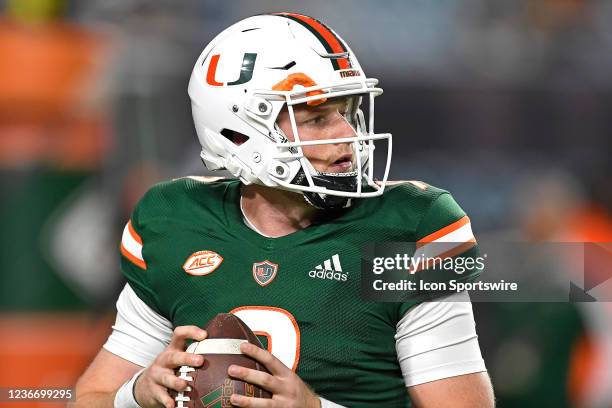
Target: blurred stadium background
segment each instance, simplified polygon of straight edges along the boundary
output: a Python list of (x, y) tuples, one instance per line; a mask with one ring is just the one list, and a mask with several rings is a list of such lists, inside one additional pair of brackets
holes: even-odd
[[(321, 18), (347, 39), (369, 75), (380, 79), (386, 94), (377, 101), (377, 128), (394, 134), (392, 178), (422, 180), (449, 189), (470, 215), (479, 240), (502, 236), (535, 241), (612, 241), (612, 0), (389, 0), (231, 1), (207, 0), (0, 0), (0, 341), (0, 386), (71, 386), (108, 335), (114, 316), (114, 299), (123, 284), (118, 268), (120, 234), (134, 204), (146, 189), (159, 180), (191, 174), (207, 174), (200, 162), (186, 89), (192, 66), (204, 45), (226, 26), (249, 15), (289, 9)], [(481, 343), (500, 407), (612, 407), (612, 304), (498, 304), (474, 304)]]

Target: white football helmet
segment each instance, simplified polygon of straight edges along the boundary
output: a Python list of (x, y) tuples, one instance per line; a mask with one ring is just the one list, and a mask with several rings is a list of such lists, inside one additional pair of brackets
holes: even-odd
[[(303, 193), (308, 202), (319, 208), (338, 208), (350, 205), (350, 198), (378, 196), (384, 192), (391, 160), (392, 135), (388, 133), (374, 133), (374, 98), (383, 92), (376, 79), (366, 77), (352, 51), (336, 33), (314, 18), (294, 13), (276, 13), (250, 17), (231, 26), (218, 35), (203, 51), (194, 66), (189, 85), (189, 89), (195, 126), (202, 148), (201, 157), (209, 170), (226, 169), (246, 184), (255, 183)], [(294, 117), (293, 106), (304, 103), (316, 105), (335, 97), (349, 97), (349, 110), (345, 116), (355, 132), (348, 137), (301, 141)], [(351, 143), (354, 154), (354, 170), (346, 173), (321, 173), (316, 170), (302, 152), (302, 146)], [(386, 138), (386, 162), (381, 180), (374, 180), (374, 142)], [(294, 137), (291, 142), (276, 123), (278, 115), (286, 105), (288, 111)], [(363, 97), (369, 101), (369, 122), (367, 126), (361, 107)]]

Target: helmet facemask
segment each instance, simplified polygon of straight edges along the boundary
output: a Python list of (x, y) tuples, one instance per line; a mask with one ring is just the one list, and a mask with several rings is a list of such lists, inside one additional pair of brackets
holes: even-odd
[[(352, 198), (377, 196), (383, 193), (388, 174), (391, 156), (391, 134), (377, 134), (373, 133), (374, 117), (374, 98), (383, 91), (374, 87), (376, 80), (367, 80), (351, 84), (344, 84), (340, 87), (329, 87), (317, 86), (281, 92), (257, 91), (254, 96), (265, 99), (273, 103), (282, 103), (288, 115), (294, 140), (291, 141), (276, 122), (269, 134), (276, 144), (268, 174), (270, 179), (280, 188), (303, 193), (305, 200), (310, 204), (321, 209), (336, 209), (350, 206)], [(316, 106), (340, 100), (346, 101), (344, 112), (339, 112), (351, 129), (349, 134), (317, 139), (311, 137), (301, 138), (296, 116), (296, 105)], [(335, 172), (317, 170), (304, 153), (304, 147), (347, 144), (352, 154), (352, 167)], [(385, 167), (380, 181), (376, 180), (374, 174), (374, 156), (375, 142), (386, 141), (387, 154)], [(368, 102), (369, 126), (367, 126), (361, 104), (364, 99)]]

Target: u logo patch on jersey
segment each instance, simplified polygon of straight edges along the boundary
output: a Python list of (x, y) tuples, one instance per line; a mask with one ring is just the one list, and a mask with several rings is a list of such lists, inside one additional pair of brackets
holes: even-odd
[(273, 263), (266, 259), (265, 261), (253, 264), (253, 276), (256, 282), (261, 286), (265, 286), (272, 282), (276, 275), (278, 270), (278, 264)]
[(208, 275), (217, 269), (223, 261), (223, 258), (216, 252), (208, 250), (194, 252), (190, 257), (188, 257), (183, 266), (184, 271), (190, 275), (199, 276)]

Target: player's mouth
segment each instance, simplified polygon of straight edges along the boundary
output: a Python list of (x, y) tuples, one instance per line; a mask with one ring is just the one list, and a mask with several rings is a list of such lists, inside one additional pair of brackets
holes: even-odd
[(350, 153), (341, 156), (336, 160), (330, 164), (328, 172), (335, 173), (341, 173), (348, 172), (353, 170), (353, 160), (352, 162), (353, 155)]

